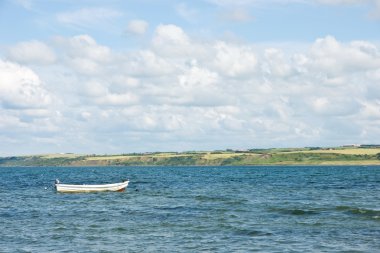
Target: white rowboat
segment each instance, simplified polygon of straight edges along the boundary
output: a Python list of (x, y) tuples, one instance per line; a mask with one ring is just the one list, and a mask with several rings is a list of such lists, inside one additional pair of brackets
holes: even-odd
[(84, 184), (82, 185), (62, 184), (59, 181), (55, 183), (55, 187), (57, 191), (57, 192), (68, 193), (79, 193), (84, 192), (82, 193), (93, 192), (116, 191), (120, 192), (125, 190), (129, 183), (129, 181), (128, 180), (120, 183), (107, 184), (95, 185), (88, 185)]

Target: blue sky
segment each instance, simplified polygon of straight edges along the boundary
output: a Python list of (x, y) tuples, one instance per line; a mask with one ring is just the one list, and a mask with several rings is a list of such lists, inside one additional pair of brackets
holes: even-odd
[(380, 143), (380, 0), (239, 0), (155, 1), (151, 0), (129, 1), (87, 1), (3, 0), (0, 5), (0, 155), (64, 152), (87, 153), (114, 153), (159, 151), (207, 150), (233, 148), (237, 149), (275, 147), (330, 146), (357, 143)]
[[(21, 40), (36, 39), (47, 39), (53, 35), (73, 36), (84, 31), (109, 46), (120, 45), (122, 40), (129, 40), (124, 35), (125, 27), (129, 20), (136, 19), (142, 19), (148, 21), (152, 29), (159, 24), (176, 24), (192, 34), (208, 37), (218, 37), (227, 32), (232, 33), (244, 40), (254, 42), (293, 41), (314, 41), (315, 38), (331, 34), (340, 40), (355, 40), (359, 39), (378, 40), (380, 32), (378, 19), (373, 17), (373, 4), (368, 1), (356, 1), (363, 4), (318, 4), (318, 1), (244, 1), (248, 4), (215, 4), (211, 1), (191, 1), (185, 2), (175, 1), (39, 1), (18, 1), (3, 1), (0, 5), (1, 20), (0, 27), (3, 32), (2, 40), (6, 43), (14, 43)], [(85, 9), (90, 11), (102, 10), (105, 14), (75, 20), (74, 15), (80, 15), (80, 11)], [(240, 11), (240, 15), (247, 15), (246, 20), (239, 21), (237, 17), (233, 21), (232, 13)], [(71, 14), (72, 23), (62, 21), (58, 17)]]

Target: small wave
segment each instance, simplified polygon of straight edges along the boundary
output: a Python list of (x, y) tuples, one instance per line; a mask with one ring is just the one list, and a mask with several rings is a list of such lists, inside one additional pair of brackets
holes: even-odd
[(53, 229), (56, 231), (62, 231), (67, 229), (64, 227), (57, 227)]
[(307, 210), (297, 209), (293, 209), (295, 210), (290, 210), (290, 214), (295, 215), (313, 215), (317, 214), (317, 212), (312, 210)]
[(123, 232), (128, 231), (127, 228), (123, 227), (118, 227), (111, 229), (116, 232)]
[(370, 209), (361, 208), (346, 206), (337, 206), (336, 209), (338, 211), (344, 212), (352, 215), (364, 217), (373, 219), (378, 220), (380, 220), (380, 210), (376, 210)]
[(198, 195), (193, 198), (196, 200), (202, 202), (220, 202), (231, 205), (237, 205), (246, 203), (249, 200), (243, 199), (229, 198), (218, 196), (212, 196)]
[(215, 197), (203, 195), (197, 195), (196, 197), (195, 195), (195, 200), (203, 202), (218, 202), (225, 201), (227, 200), (220, 197)]
[(275, 212), (282, 213), (280, 214), (294, 215), (298, 216), (307, 215), (314, 215), (319, 214), (319, 212), (315, 210), (311, 210), (297, 209), (291, 209), (277, 208), (273, 208), (269, 210), (273, 212)]
[(178, 211), (182, 210), (187, 209), (186, 207), (182, 206), (175, 206), (171, 207), (165, 206), (159, 206), (154, 208), (158, 210), (171, 211)]
[(257, 230), (249, 229), (237, 229), (235, 233), (234, 233), (235, 235), (244, 236), (254, 237), (265, 236), (270, 236), (273, 234), (271, 233)]
[(10, 212), (0, 212), (0, 217), (3, 218), (10, 218), (14, 216), (16, 216)]

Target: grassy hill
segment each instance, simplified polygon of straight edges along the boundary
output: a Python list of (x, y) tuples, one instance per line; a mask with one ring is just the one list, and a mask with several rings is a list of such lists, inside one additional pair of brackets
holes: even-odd
[(380, 147), (338, 147), (336, 148), (321, 148), (255, 149), (244, 151), (236, 151), (232, 150), (224, 151), (215, 151), (183, 152), (179, 153), (175, 152), (139, 153), (116, 155), (88, 155), (66, 154), (57, 154), (7, 157), (0, 158), (0, 166), (222, 166), (245, 165), (380, 165)]

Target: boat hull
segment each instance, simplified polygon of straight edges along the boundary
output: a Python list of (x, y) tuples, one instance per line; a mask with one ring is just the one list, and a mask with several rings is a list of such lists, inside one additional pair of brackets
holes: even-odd
[(57, 192), (68, 193), (84, 193), (95, 192), (116, 191), (124, 191), (128, 185), (130, 181), (123, 181), (125, 182), (111, 184), (93, 185), (76, 185), (66, 184), (56, 183), (55, 186)]

